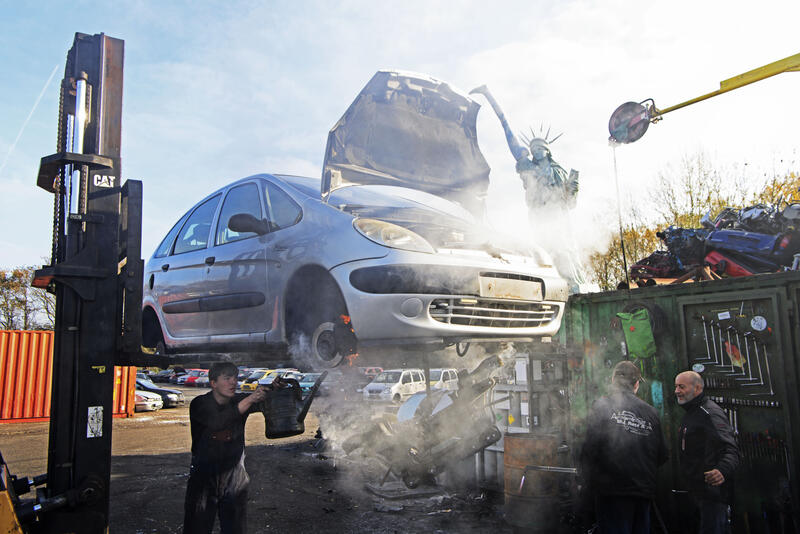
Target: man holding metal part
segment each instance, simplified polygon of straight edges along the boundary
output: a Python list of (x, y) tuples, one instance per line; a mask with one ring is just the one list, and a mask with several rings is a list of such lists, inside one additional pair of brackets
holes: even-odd
[(231, 362), (214, 363), (209, 372), (210, 392), (195, 398), (190, 405), (190, 418), (192, 441), (192, 459), (185, 501), (184, 534), (211, 533), (217, 514), (220, 520), (220, 533), (225, 534), (243, 534), (247, 532), (246, 523), (247, 490), (249, 479), (244, 466), (244, 430), (247, 417), (257, 409), (266, 396), (266, 390), (262, 385), (251, 394), (236, 394), (238, 368)]
[(623, 360), (613, 368), (610, 394), (600, 398), (594, 403), (588, 421), (586, 436), (581, 453), (581, 470), (584, 481), (594, 498), (596, 516), (600, 534), (649, 534), (651, 502), (656, 493), (657, 469), (669, 458), (657, 410), (636, 396), (642, 378), (639, 367), (631, 361)]
[(679, 405), (686, 410), (679, 431), (679, 458), (682, 472), (692, 501), (696, 508), (695, 515), (699, 520), (698, 532), (702, 534), (719, 534), (729, 532), (729, 516), (733, 495), (733, 475), (739, 463), (739, 452), (732, 429), (724, 412), (718, 405), (704, 395), (704, 382), (702, 377), (694, 371), (684, 371), (675, 377), (675, 394)]

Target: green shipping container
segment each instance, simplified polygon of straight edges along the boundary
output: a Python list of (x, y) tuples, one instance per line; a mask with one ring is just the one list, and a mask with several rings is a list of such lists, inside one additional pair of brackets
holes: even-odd
[[(737, 474), (732, 523), (734, 533), (800, 532), (800, 500), (798, 496), (798, 459), (800, 455), (800, 404), (797, 391), (800, 344), (800, 272), (783, 273), (571, 296), (567, 307), (559, 340), (581, 363), (570, 375), (570, 431), (578, 447), (590, 404), (606, 391), (612, 367), (622, 359), (631, 359), (641, 366), (645, 380), (638, 394), (662, 413), (662, 423), (672, 455), (660, 473), (658, 509), (670, 532), (686, 532), (684, 517), (688, 506), (678, 466), (676, 435), (683, 412), (674, 399), (674, 376), (682, 371), (694, 368), (701, 372), (706, 383), (705, 392), (725, 410), (736, 433), (742, 459)], [(631, 335), (638, 327), (624, 320), (639, 310), (647, 310), (656, 350), (652, 351)], [(654, 515), (654, 531), (660, 531)]]

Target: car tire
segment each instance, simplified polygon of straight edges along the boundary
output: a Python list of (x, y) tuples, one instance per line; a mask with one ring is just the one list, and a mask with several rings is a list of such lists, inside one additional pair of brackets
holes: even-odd
[(335, 326), (333, 322), (327, 321), (317, 325), (311, 333), (309, 337), (309, 349), (315, 365), (325, 368), (332, 368), (340, 365), (344, 357), (342, 351), (337, 347), (334, 332)]
[(395, 394), (392, 400), (395, 404), (400, 404), (402, 400), (402, 396), (401, 398), (400, 394)]

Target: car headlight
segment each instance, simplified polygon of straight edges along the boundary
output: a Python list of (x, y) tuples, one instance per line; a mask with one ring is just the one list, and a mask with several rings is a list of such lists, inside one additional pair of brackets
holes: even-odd
[(424, 238), (412, 231), (398, 225), (375, 219), (362, 218), (354, 220), (354, 227), (365, 237), (376, 243), (387, 247), (426, 253), (435, 253), (434, 249)]
[(176, 401), (178, 400), (178, 396), (175, 394), (168, 394), (167, 397), (170, 400)]

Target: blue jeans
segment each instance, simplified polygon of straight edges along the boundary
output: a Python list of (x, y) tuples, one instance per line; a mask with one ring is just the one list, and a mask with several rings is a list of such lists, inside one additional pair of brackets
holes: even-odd
[(595, 509), (599, 527), (599, 534), (650, 534), (650, 514), (651, 500), (646, 498), (625, 496), (599, 496), (595, 500)]

